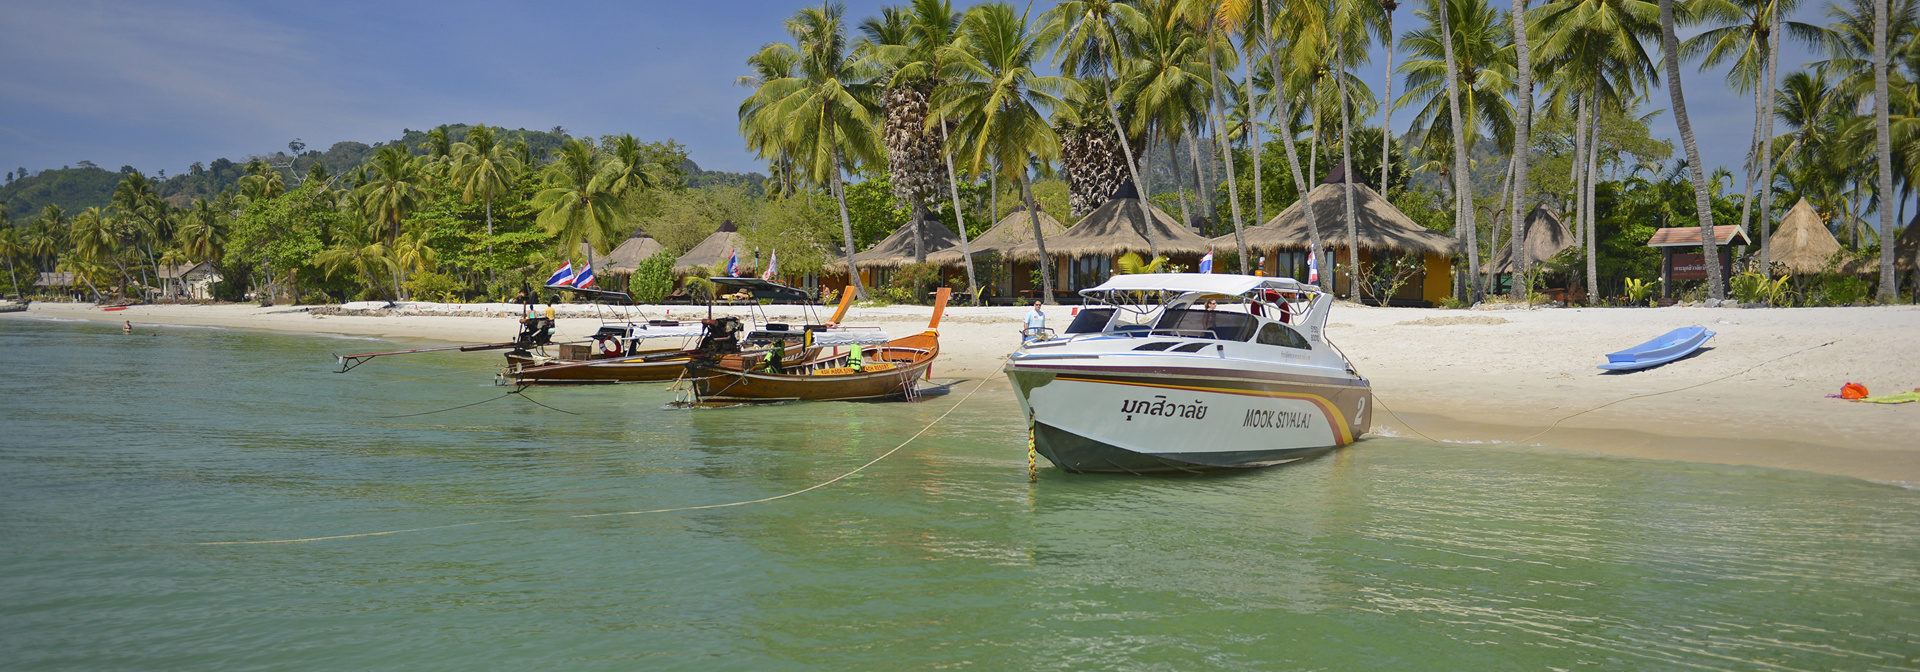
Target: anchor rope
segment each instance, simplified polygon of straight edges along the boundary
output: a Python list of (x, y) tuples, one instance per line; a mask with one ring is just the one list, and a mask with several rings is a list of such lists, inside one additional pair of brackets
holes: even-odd
[[(1807, 347), (1750, 366), (1737, 372), (1692, 385), (1656, 392), (1632, 395), (1611, 401), (1566, 415), (1557, 419), (1546, 428), (1529, 436), (1513, 441), (1513, 443), (1524, 443), (1554, 430), (1564, 421), (1627, 401), (1664, 395), (1693, 389), (1743, 375), (1763, 366), (1816, 349), (1835, 344), (1840, 341), (1836, 340)], [(1376, 392), (1374, 396), (1375, 401), (1406, 428), (1431, 441), (1439, 441), (1419, 430), (1402, 418), (1388, 406), (1382, 397)]]
[(431, 531), (490, 524), (508, 524), (546, 520), (588, 519), (593, 518), (657, 514), (736, 507), (769, 502), (793, 497), (826, 487), (851, 477), (897, 453), (932, 429), (973, 396), (989, 379), (983, 376), (968, 394), (898, 445), (861, 465), (849, 471), (812, 486), (778, 495), (726, 503), (614, 512), (595, 513), (548, 517), (535, 517), (458, 523), (445, 525), (294, 539), (201, 542), (194, 545), (212, 546), (286, 544), (384, 536), (415, 532)]

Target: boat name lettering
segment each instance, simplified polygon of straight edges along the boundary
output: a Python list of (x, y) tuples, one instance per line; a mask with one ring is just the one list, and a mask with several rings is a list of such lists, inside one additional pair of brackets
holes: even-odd
[(1122, 400), (1122, 413), (1126, 414), (1126, 420), (1131, 421), (1135, 414), (1151, 416), (1172, 417), (1191, 419), (1203, 419), (1209, 409), (1202, 402), (1196, 399), (1191, 405), (1175, 401), (1168, 401), (1164, 395), (1156, 395), (1152, 400)]
[(1243, 427), (1286, 429), (1302, 429), (1311, 428), (1312, 414), (1305, 412), (1249, 409), (1243, 422)]

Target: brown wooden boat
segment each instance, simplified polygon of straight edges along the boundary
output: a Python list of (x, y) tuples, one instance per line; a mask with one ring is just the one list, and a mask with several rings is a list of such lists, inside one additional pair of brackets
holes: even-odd
[(917, 392), (919, 381), (929, 378), (939, 351), (937, 327), (951, 291), (947, 287), (939, 289), (932, 317), (926, 331), (865, 349), (862, 367), (849, 366), (850, 352), (836, 352), (794, 365), (767, 367), (764, 355), (702, 351), (685, 364), (695, 403), (708, 406), (789, 401), (870, 400), (913, 397)]

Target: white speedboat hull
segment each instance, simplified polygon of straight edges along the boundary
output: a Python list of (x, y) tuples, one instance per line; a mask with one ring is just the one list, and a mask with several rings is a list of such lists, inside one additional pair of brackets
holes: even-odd
[(1371, 425), (1371, 390), (1361, 381), (1329, 378), (1315, 383), (1303, 376), (1255, 378), (1197, 376), (1187, 372), (1154, 373), (1011, 366), (1007, 371), (1031, 424), (1035, 450), (1054, 464), (1070, 472), (1167, 473), (1270, 466), (1307, 458), (1347, 444)]

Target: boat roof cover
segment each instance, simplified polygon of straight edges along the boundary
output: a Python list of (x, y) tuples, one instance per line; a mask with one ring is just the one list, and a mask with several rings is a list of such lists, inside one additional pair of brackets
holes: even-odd
[(1185, 293), (1206, 293), (1234, 296), (1258, 289), (1291, 290), (1295, 291), (1312, 287), (1284, 277), (1267, 277), (1231, 274), (1166, 273), (1162, 274), (1129, 274), (1115, 275), (1099, 286), (1081, 290), (1080, 294), (1087, 295), (1099, 292), (1130, 291), (1171, 291)]

